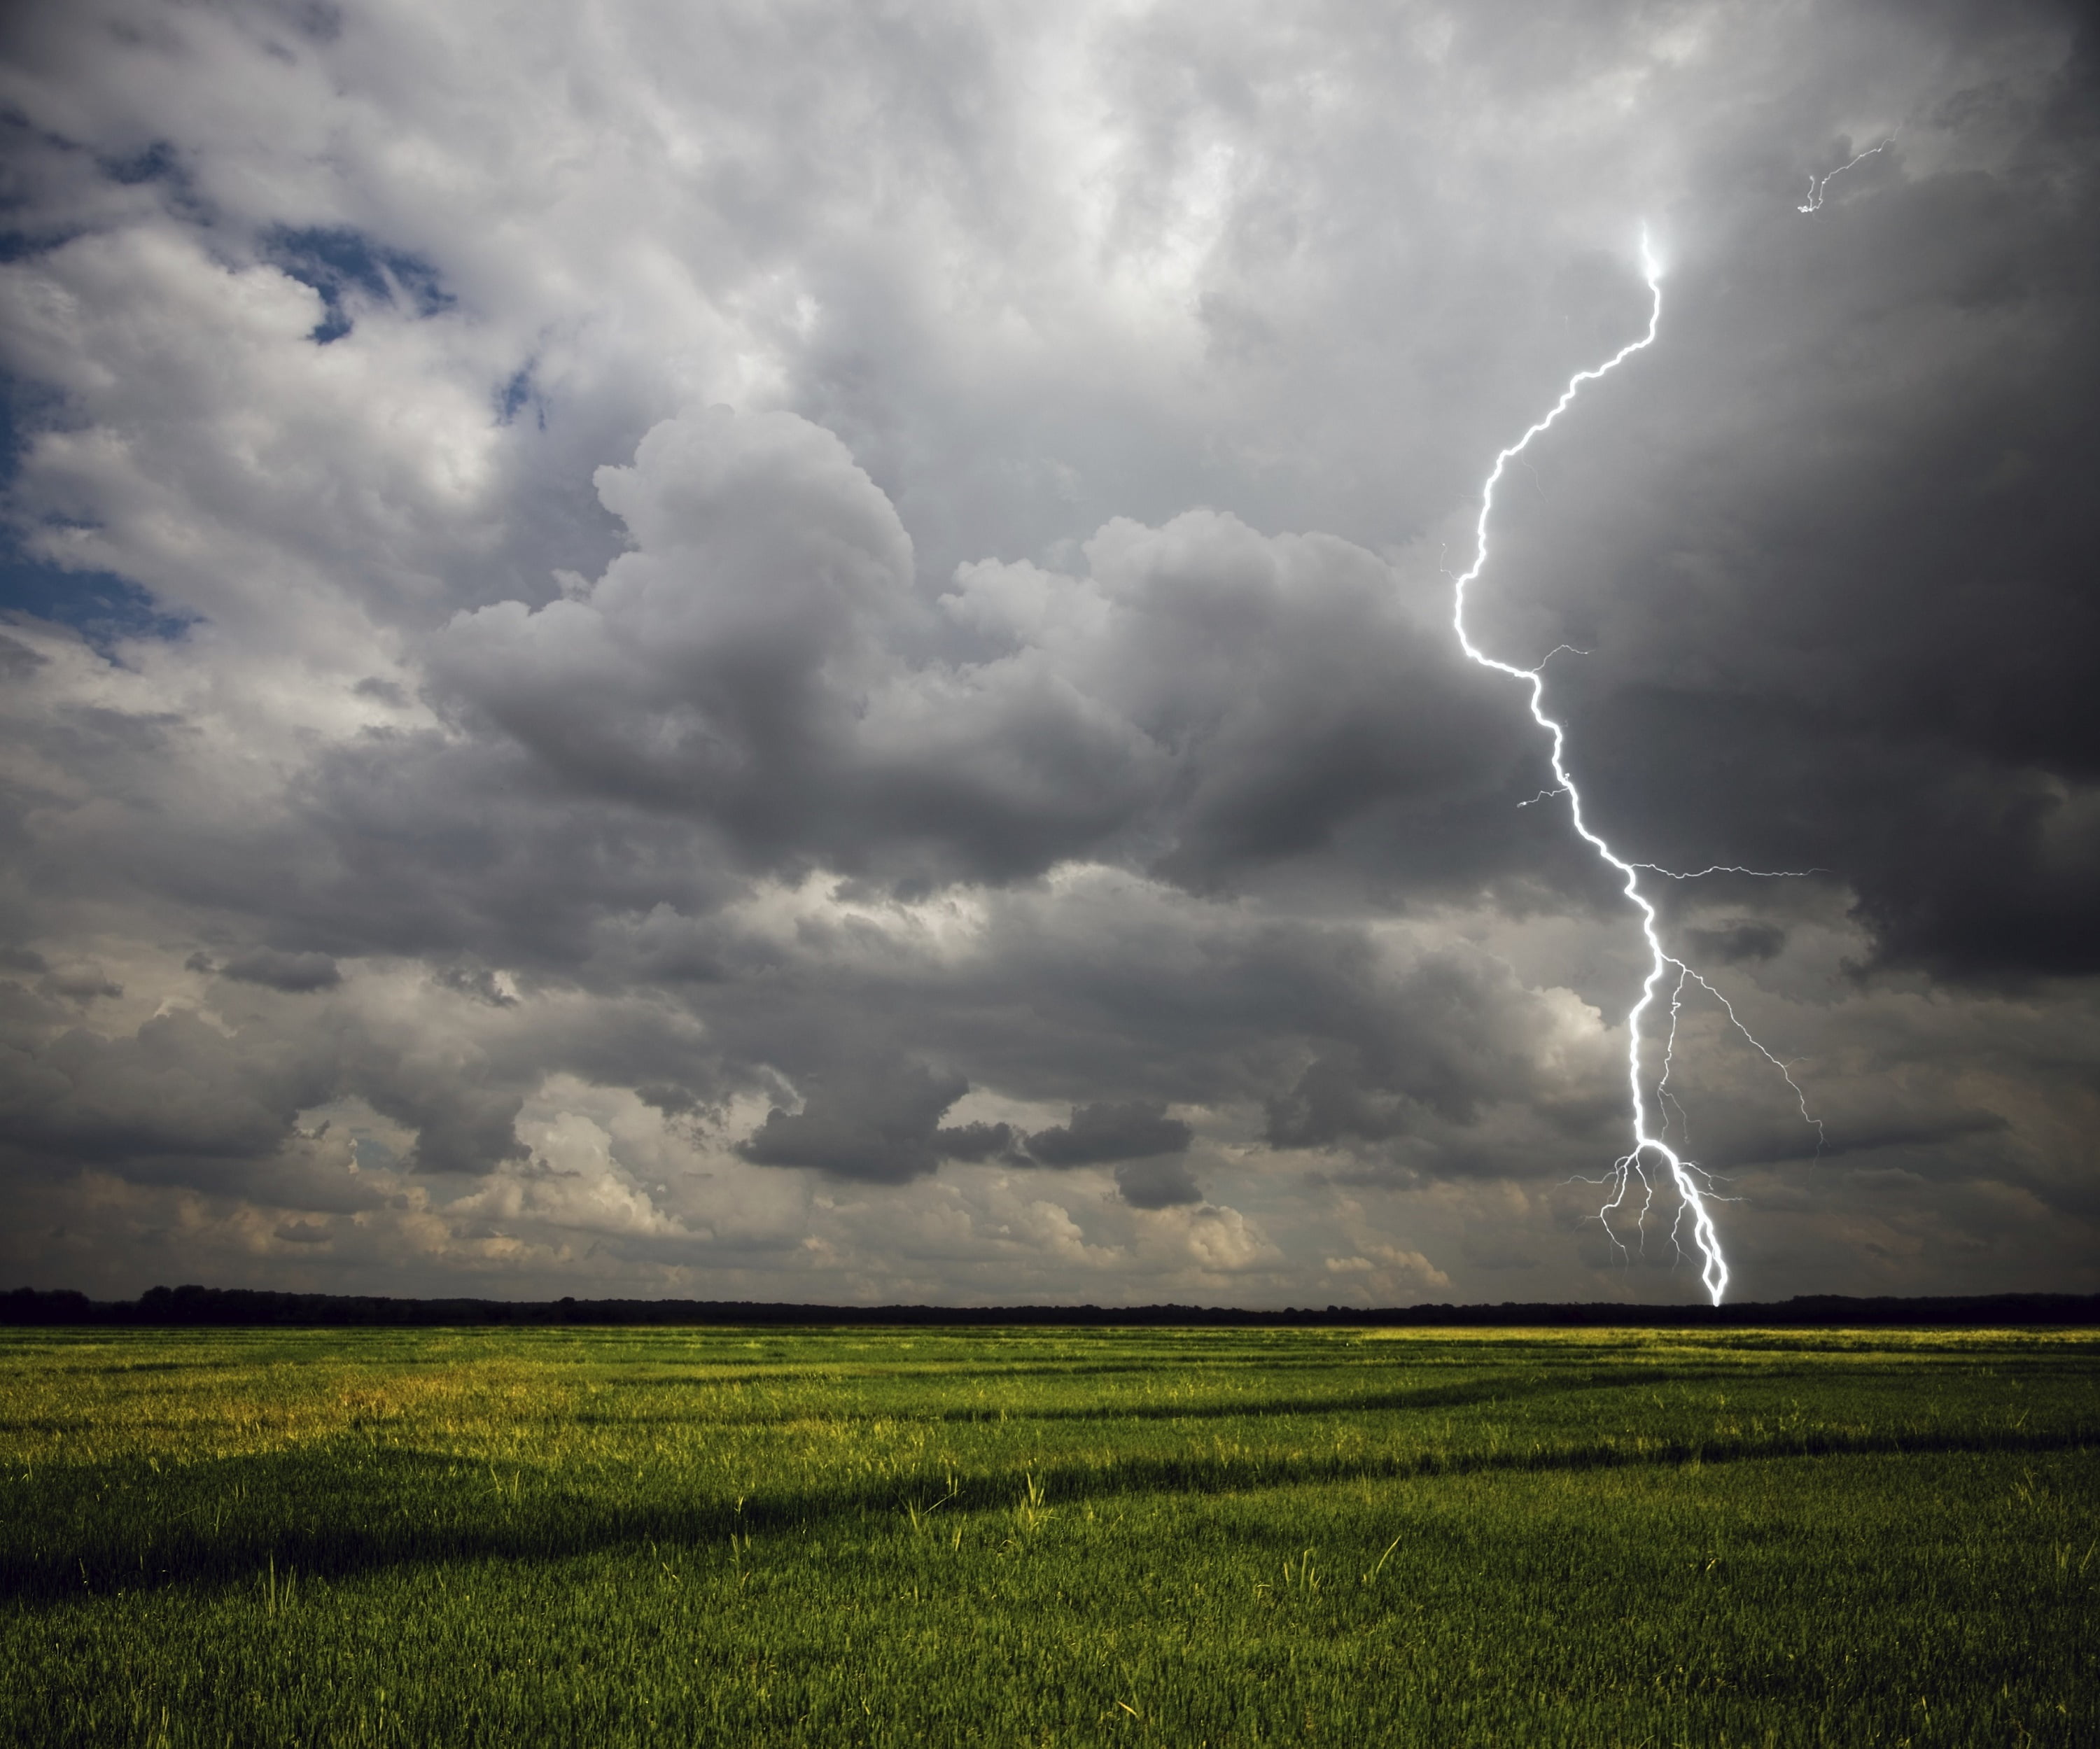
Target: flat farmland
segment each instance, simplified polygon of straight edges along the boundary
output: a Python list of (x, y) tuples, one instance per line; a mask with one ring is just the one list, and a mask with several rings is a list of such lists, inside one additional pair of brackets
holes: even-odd
[(2092, 1333), (648, 1329), (0, 1333), (0, 1740), (40, 1744), (2073, 1744), (2100, 1742), (2100, 1337)]

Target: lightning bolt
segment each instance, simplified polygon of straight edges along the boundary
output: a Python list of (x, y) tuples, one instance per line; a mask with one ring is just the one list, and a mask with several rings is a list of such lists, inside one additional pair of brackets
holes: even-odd
[[(1695, 981), (1719, 1002), (1736, 1029), (1783, 1075), (1799, 1100), (1803, 1117), (1822, 1134), (1786, 1064), (1755, 1039), (1719, 991), (1663, 945), (1657, 909), (1640, 887), (1643, 870), (1680, 881), (1719, 873), (1777, 876), (1810, 871), (1765, 871), (1718, 865), (1692, 873), (1680, 873), (1622, 857), (1587, 822), (1579, 788), (1566, 763), (1566, 729), (1543, 711), (1544, 662), (1529, 668), (1491, 656), (1474, 642), (1465, 625), (1467, 592), (1488, 564), (1489, 527), (1496, 494), (1511, 462), (1568, 412), (1585, 385), (1604, 377), (1656, 341), (1661, 311), (1661, 269), (1643, 229), (1641, 262), (1652, 306), (1645, 332), (1600, 364), (1574, 373), (1551, 409), (1498, 454), (1484, 485), (1475, 530), (1476, 557), (1470, 568), (1454, 579), (1453, 627), (1464, 654), (1475, 663), (1526, 684), (1531, 717), (1549, 738), (1554, 786), (1532, 800), (1566, 795), (1575, 831), (1622, 879), (1623, 892), (1638, 914), (1651, 965), (1628, 1017), (1628, 1078), (1634, 1145), (1605, 1177), (1612, 1193), (1599, 1210), (1599, 1219), (1618, 1245), (1611, 1217), (1627, 1206), (1637, 1179), (1643, 1193), (1635, 1228), (1642, 1229), (1656, 1193), (1651, 1165), (1667, 1177), (1679, 1201), (1670, 1233), (1674, 1244), (1688, 1220), (1692, 1240), (1702, 1260), (1701, 1279), (1714, 1305), (1720, 1304), (1730, 1274), (1709, 1205), (1716, 1196), (1711, 1176), (1668, 1143), (1668, 1107), (1678, 1104), (1668, 1088), (1685, 985)], [(1664, 1044), (1664, 1069), (1652, 1102), (1662, 1117), (1660, 1130), (1650, 1128), (1650, 1102), (1643, 1088), (1644, 1024), (1672, 967), (1678, 972)]]
[(1861, 152), (1819, 179), (1811, 174), (1809, 179), (1809, 199), (1796, 209), (1801, 214), (1812, 214), (1820, 210), (1824, 202), (1824, 192), (1829, 182), (1868, 158), (1878, 154), (1892, 143), (1895, 135), (1892, 134), (1873, 148)]

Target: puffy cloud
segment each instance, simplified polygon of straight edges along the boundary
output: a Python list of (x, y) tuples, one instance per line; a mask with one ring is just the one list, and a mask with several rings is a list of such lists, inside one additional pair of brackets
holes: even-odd
[(1083, 577), (989, 562), (962, 567), (933, 620), (911, 593), (911, 545), (893, 509), (834, 436), (788, 412), (739, 416), (719, 407), (662, 423), (642, 439), (632, 467), (599, 470), (599, 493), (634, 540), (597, 583), (536, 610), (512, 601), (459, 615), (430, 645), (431, 675), (445, 697), (512, 737), (572, 789), (695, 818), (757, 867), (824, 866), (901, 879), (1008, 879), (1114, 848), (1198, 887), (1326, 845), (1348, 824), (1382, 809), (1435, 839), (1423, 877), (1479, 880), (1511, 848), (1510, 802), (1539, 769), (1500, 691), (1456, 659), (1432, 601), (1371, 555), (1327, 536), (1263, 537), (1229, 516), (1191, 511), (1158, 531), (1115, 522), (1088, 541)]
[(1324, 1258), (1322, 1268), (1340, 1282), (1374, 1289), (1383, 1295), (1395, 1294), (1405, 1299), (1418, 1298), (1430, 1290), (1449, 1289), (1452, 1279), (1418, 1250), (1404, 1250), (1388, 1245), (1370, 1244), (1360, 1253)]
[(858, 706), (875, 675), (878, 649), (869, 631), (902, 609), (911, 570), (910, 542), (891, 507), (833, 436), (787, 412), (739, 417), (725, 408), (658, 425), (642, 439), (632, 468), (600, 469), (599, 495), (628, 524), (637, 548), (618, 557), (585, 599), (555, 601), (534, 612), (514, 601), (459, 617), (433, 645), (434, 673), (580, 788), (700, 811), (769, 846), (782, 836), (774, 817), (799, 805), (822, 817), (836, 809)]

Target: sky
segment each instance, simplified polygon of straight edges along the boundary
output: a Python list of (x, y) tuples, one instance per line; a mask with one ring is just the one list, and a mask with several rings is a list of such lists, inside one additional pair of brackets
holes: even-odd
[(1667, 949), (1703, 974), (1642, 1069), (1653, 1122), (1708, 1172), (1733, 1297), (2100, 1289), (2100, 41), (2073, 8), (2026, 3), (756, 4), (732, 0), (25, 0), (0, 12), (0, 1280), (127, 1296), (158, 1282), (382, 1293), (1273, 1306), (1705, 1297), (1670, 1196), (1599, 1218), (1630, 1134), (1627, 1015), (1649, 966), (1636, 914), (1573, 826), (1520, 684), (1467, 661), (1450, 621), (1489, 469), (1567, 383), (1643, 332), (1643, 227), (1662, 271), (1657, 333), (1508, 467), (1467, 628), (1487, 652), (1542, 672), (1591, 823), (1634, 862), (1790, 872), (1647, 879)]

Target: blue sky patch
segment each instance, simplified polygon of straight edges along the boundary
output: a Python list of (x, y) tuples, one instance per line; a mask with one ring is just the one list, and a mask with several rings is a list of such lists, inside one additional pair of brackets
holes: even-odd
[(527, 407), (533, 408), (539, 430), (545, 431), (546, 425), (545, 403), (533, 379), (532, 367), (529, 363), (514, 375), (501, 389), (497, 399), (499, 424), (510, 425)]
[(118, 642), (143, 637), (172, 641), (183, 636), (196, 619), (166, 611), (147, 590), (124, 578), (104, 571), (66, 570), (28, 555), (14, 537), (0, 534), (0, 612), (17, 612), (74, 628), (99, 654), (109, 657)]
[(127, 186), (154, 180), (187, 181), (171, 144), (165, 141), (157, 141), (128, 157), (104, 161), (104, 168), (115, 181)]
[(404, 301), (418, 316), (429, 317), (452, 306), (457, 301), (443, 287), (436, 267), (413, 253), (386, 248), (352, 227), (277, 227), (265, 237), (265, 257), (285, 272), (320, 293), (326, 306), (326, 315), (308, 337), (324, 346), (349, 334), (355, 323), (345, 305), (352, 293), (389, 304)]
[[(128, 579), (106, 571), (67, 569), (38, 557), (26, 550), (18, 532), (0, 529), (0, 613), (15, 612), (73, 628), (106, 658), (121, 641), (141, 637), (174, 640), (183, 635), (196, 617), (167, 612), (146, 589)], [(55, 404), (57, 397), (16, 379), (0, 376), (0, 496), (11, 491), (28, 439), (24, 428), (40, 408)]]

